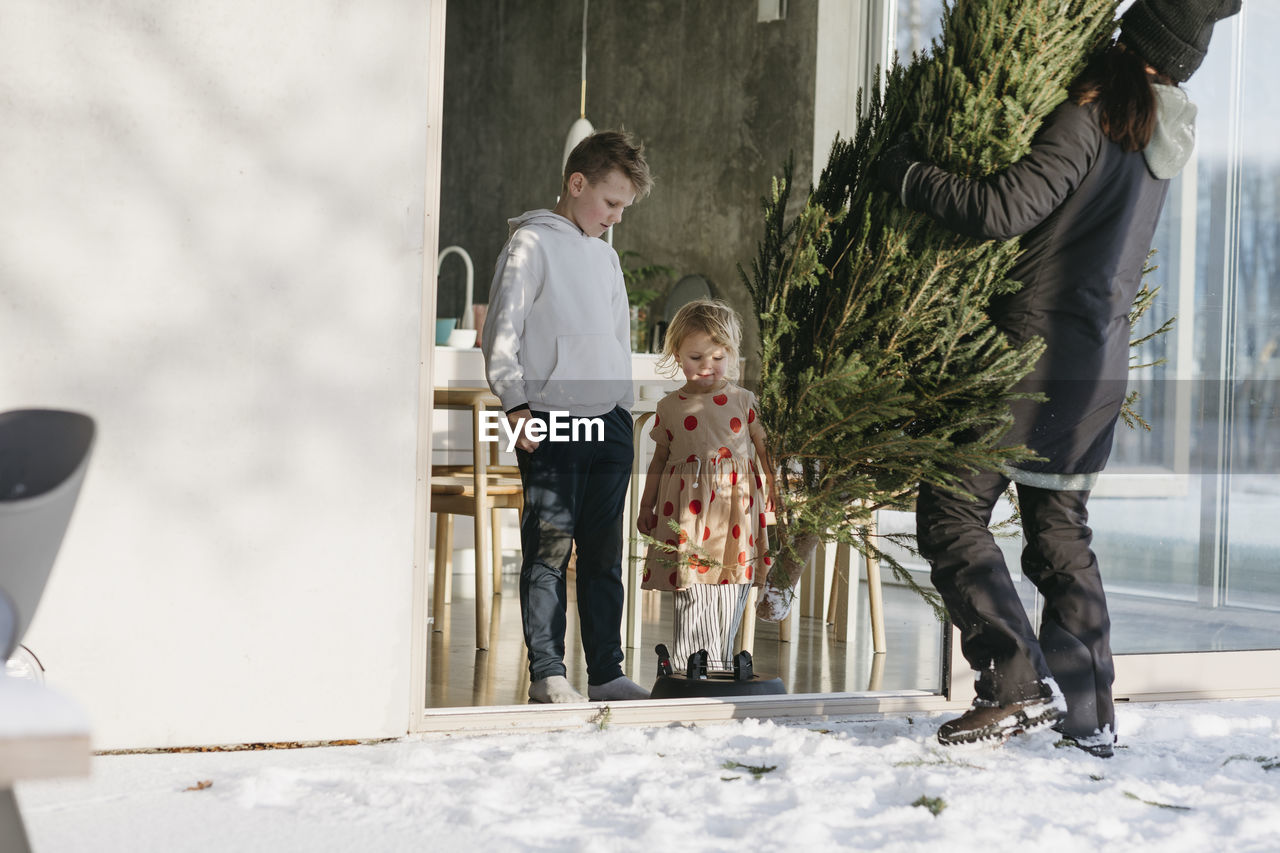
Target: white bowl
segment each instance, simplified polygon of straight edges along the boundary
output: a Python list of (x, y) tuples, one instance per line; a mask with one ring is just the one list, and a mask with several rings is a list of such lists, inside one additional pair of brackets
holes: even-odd
[(449, 333), (447, 340), (448, 347), (465, 348), (469, 348), (474, 347), (476, 341), (477, 333), (475, 329), (455, 329)]

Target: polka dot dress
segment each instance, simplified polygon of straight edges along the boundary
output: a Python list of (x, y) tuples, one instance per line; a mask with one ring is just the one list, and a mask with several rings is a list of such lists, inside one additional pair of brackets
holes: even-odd
[(656, 505), (657, 526), (650, 536), (679, 550), (678, 554), (650, 545), (641, 582), (644, 589), (671, 590), (697, 584), (763, 584), (769, 569), (768, 540), (764, 520), (766, 497), (763, 479), (754, 459), (753, 436), (763, 435), (754, 394), (729, 382), (721, 390), (700, 395), (677, 390), (659, 401), (651, 435), (659, 446), (668, 448), (668, 464), (661, 476)]

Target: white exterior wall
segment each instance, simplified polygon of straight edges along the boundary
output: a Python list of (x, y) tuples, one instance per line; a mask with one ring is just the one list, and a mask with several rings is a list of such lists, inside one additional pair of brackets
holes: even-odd
[(0, 32), (0, 410), (43, 405), (84, 411), (98, 420), (99, 438), (80, 504), (27, 642), (44, 663), (48, 679), (85, 706), (98, 749), (399, 735), (408, 725), (415, 480), (427, 104), (428, 3), (421, 0), (226, 0), (174, 3), (157, 0), (4, 0)]

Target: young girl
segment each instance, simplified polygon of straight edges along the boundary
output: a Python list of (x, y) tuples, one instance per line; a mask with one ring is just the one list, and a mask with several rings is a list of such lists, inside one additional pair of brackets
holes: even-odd
[(706, 648), (712, 668), (729, 668), (737, 631), (751, 585), (763, 586), (770, 564), (764, 513), (773, 511), (776, 485), (764, 444), (765, 434), (758, 416), (755, 395), (729, 381), (736, 377), (742, 327), (738, 315), (722, 301), (705, 299), (684, 305), (670, 322), (659, 367), (674, 376), (678, 368), (688, 382), (659, 401), (651, 435), (658, 446), (648, 470), (638, 518), (638, 530), (670, 547), (650, 546), (643, 571), (642, 588), (675, 591), (673, 664), (681, 669), (691, 654)]

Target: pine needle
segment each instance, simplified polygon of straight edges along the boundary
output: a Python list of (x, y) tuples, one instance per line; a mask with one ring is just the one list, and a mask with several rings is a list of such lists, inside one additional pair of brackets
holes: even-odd
[(922, 795), (910, 805), (925, 808), (936, 817), (948, 806), (941, 797), (929, 797)]
[(731, 760), (727, 760), (721, 765), (722, 769), (729, 770), (741, 769), (750, 772), (755, 779), (760, 779), (764, 774), (772, 772), (777, 769), (776, 765), (771, 766), (767, 765), (751, 765), (745, 764)]
[(1158, 802), (1144, 799), (1133, 793), (1128, 791), (1123, 791), (1124, 796), (1130, 799), (1136, 800), (1144, 804), (1164, 809), (1182, 811), (1191, 811), (1192, 807)]

